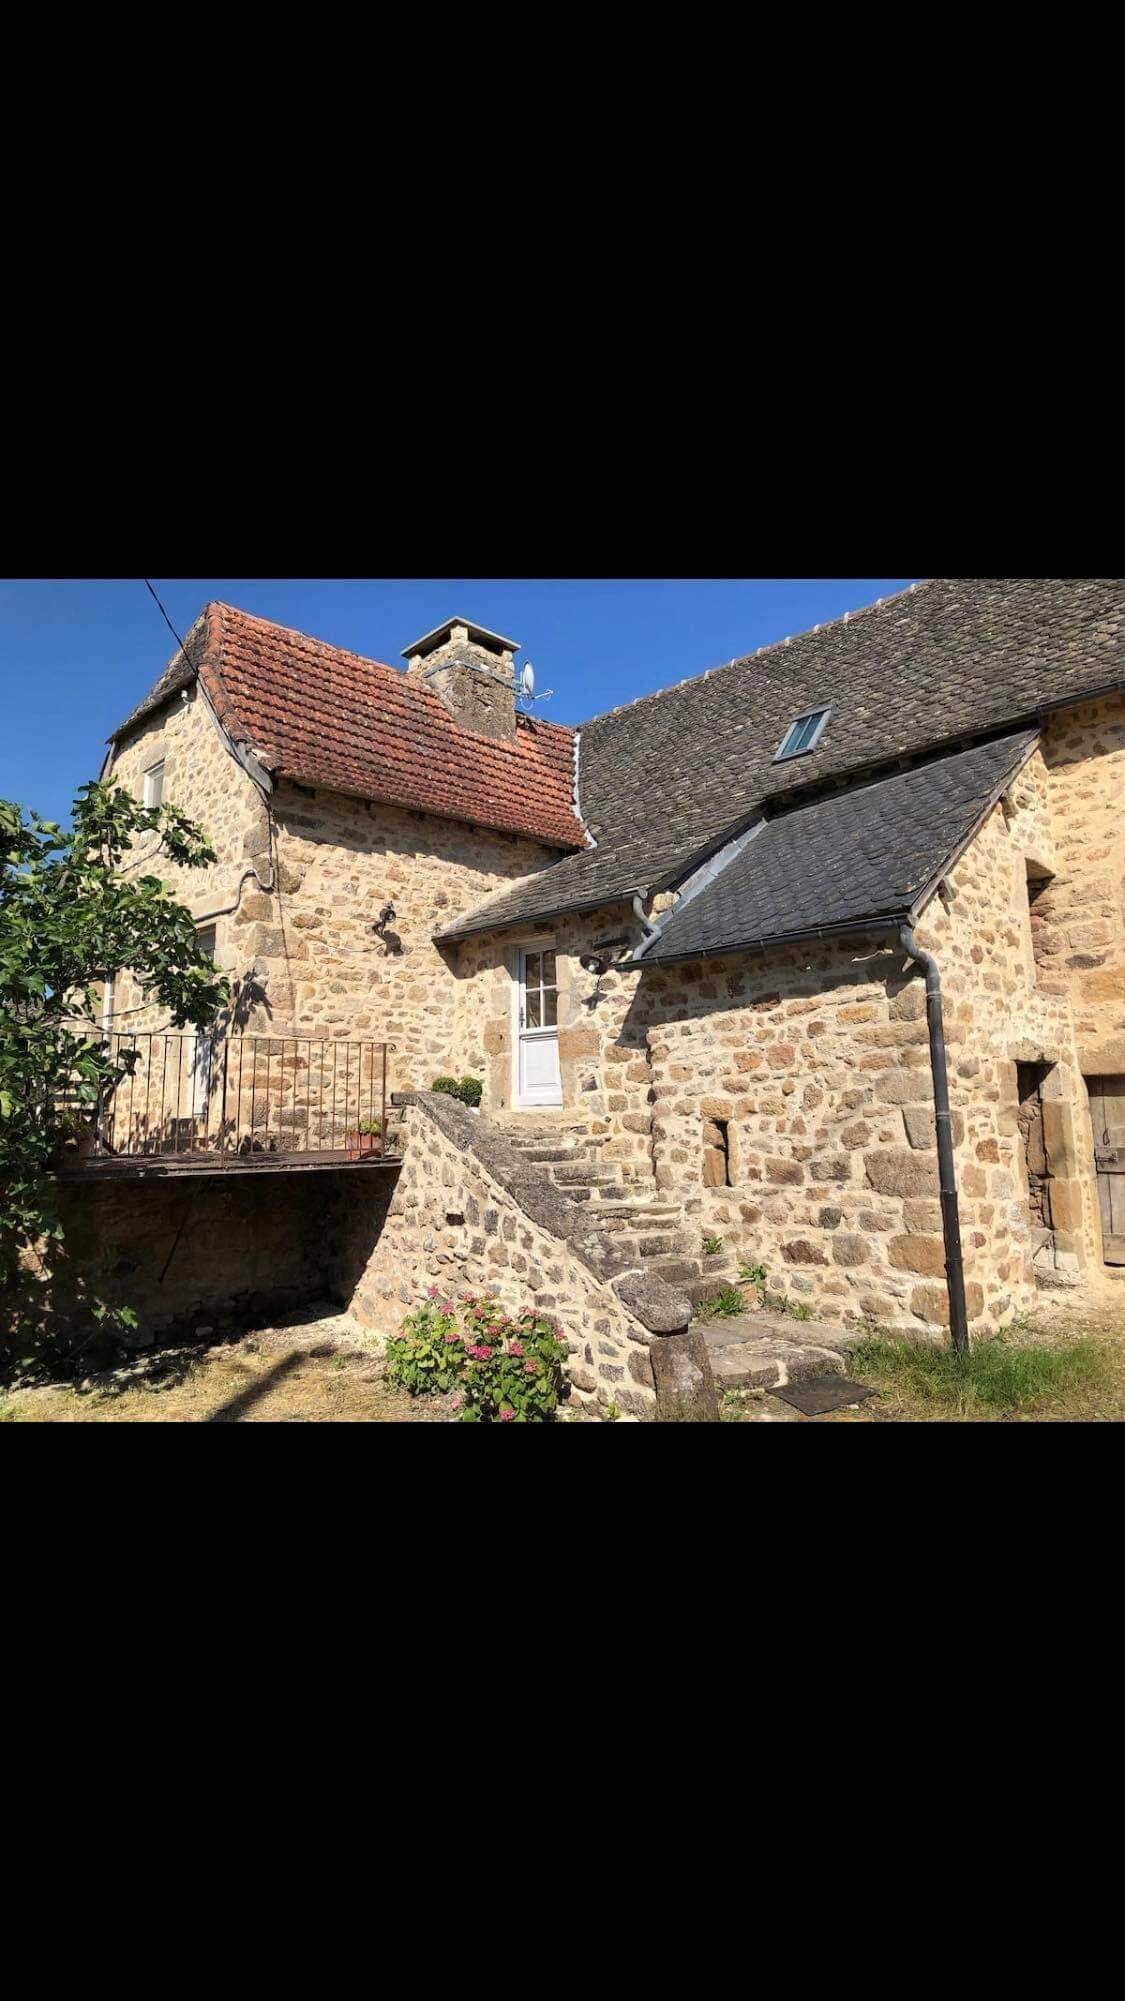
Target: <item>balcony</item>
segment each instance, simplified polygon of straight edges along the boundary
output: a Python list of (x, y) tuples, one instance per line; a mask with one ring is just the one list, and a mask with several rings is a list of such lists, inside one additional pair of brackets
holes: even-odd
[(78, 1138), (64, 1149), (57, 1168), (62, 1176), (264, 1172), (399, 1164), (387, 1125), (388, 1057), (394, 1045), (376, 1041), (230, 1034), (222, 1030), (211, 1033), (121, 1032), (98, 1038), (125, 1074)]

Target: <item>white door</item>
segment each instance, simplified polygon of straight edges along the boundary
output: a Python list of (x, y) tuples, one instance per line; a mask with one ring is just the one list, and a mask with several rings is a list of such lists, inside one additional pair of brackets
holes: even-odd
[(518, 987), (518, 1045), (517, 1102), (522, 1107), (563, 1105), (559, 1060), (557, 1016), (556, 954), (552, 949), (521, 948), (519, 952)]

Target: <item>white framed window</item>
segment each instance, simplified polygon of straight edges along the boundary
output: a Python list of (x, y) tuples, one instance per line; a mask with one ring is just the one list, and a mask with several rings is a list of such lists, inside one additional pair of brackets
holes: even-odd
[(143, 803), (146, 808), (157, 807), (162, 803), (164, 783), (164, 760), (162, 759), (144, 771)]
[(831, 712), (830, 707), (802, 713), (792, 722), (774, 756), (774, 763), (804, 754), (814, 749), (822, 734)]

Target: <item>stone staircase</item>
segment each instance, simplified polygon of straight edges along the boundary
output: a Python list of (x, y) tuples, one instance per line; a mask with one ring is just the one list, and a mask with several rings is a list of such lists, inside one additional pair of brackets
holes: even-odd
[[(737, 1282), (737, 1262), (725, 1251), (705, 1257), (699, 1225), (686, 1219), (682, 1205), (656, 1189), (654, 1177), (635, 1174), (636, 1162), (626, 1164), (633, 1172), (627, 1180), (621, 1163), (604, 1156), (605, 1137), (593, 1136), (582, 1125), (530, 1128), (524, 1122), (505, 1128), (510, 1145), (572, 1201), (587, 1205), (586, 1214), (626, 1258), (655, 1273), (698, 1308), (723, 1285)], [(749, 1290), (745, 1314), (696, 1322), (705, 1339), (717, 1389), (750, 1388), (767, 1390), (844, 1369), (848, 1347), (855, 1334), (836, 1325), (806, 1322), (759, 1307)]]
[(744, 1312), (711, 1320), (702, 1315), (687, 1329), (689, 1309), (701, 1309), (722, 1285), (736, 1283), (735, 1260), (727, 1250), (705, 1257), (698, 1221), (688, 1219), (681, 1204), (658, 1189), (650, 1168), (631, 1157), (620, 1161), (607, 1147), (612, 1134), (593, 1134), (583, 1124), (479, 1117), (453, 1101), (428, 1093), (394, 1095), (390, 1131), (394, 1132), (406, 1107), (417, 1103), (458, 1151), (475, 1159), (537, 1226), (565, 1244), (651, 1334), (684, 1337), (688, 1348), (667, 1346), (673, 1376), (679, 1369), (708, 1382), (698, 1343), (705, 1344), (714, 1382), (707, 1394), (741, 1388), (766, 1391), (844, 1368), (855, 1330), (807, 1321), (762, 1307), (749, 1286), (743, 1290)]
[(523, 1123), (505, 1127), (505, 1136), (522, 1157), (573, 1202), (586, 1204), (589, 1219), (626, 1259), (655, 1274), (697, 1306), (713, 1295), (721, 1284), (734, 1282), (737, 1267), (726, 1252), (705, 1257), (699, 1227), (687, 1221), (681, 1204), (658, 1191), (652, 1175), (635, 1174), (636, 1162), (628, 1162), (629, 1179), (622, 1163), (604, 1156), (605, 1137), (590, 1135), (584, 1126), (532, 1128)]

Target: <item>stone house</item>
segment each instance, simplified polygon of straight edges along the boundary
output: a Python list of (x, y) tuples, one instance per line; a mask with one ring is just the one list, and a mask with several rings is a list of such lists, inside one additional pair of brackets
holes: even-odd
[[(516, 643), (458, 617), (406, 647), (404, 673), (219, 604), (208, 605), (147, 697), (113, 734), (104, 773), (201, 820), (219, 856), (208, 876), (175, 883), (236, 985), (238, 1035), (386, 1042), (407, 1145), (397, 1185), (362, 1256), (350, 1248), (348, 1298), (387, 1327), (430, 1284), (466, 1280), (557, 1303), (581, 1322), (573, 1367), (582, 1394), (644, 1414), (651, 1401), (650, 1341), (741, 1262), (767, 1266), (771, 1287), (827, 1320), (940, 1331), (963, 1310), (973, 1332), (994, 1329), (1031, 1305), (1038, 1281), (1077, 1285), (1125, 1261), (1125, 597), (1116, 580), (936, 580), (568, 729), (519, 708)], [(440, 1072), (482, 1079), (480, 1118), (422, 1096)], [(106, 1024), (150, 1025), (125, 974), (106, 998)]]

